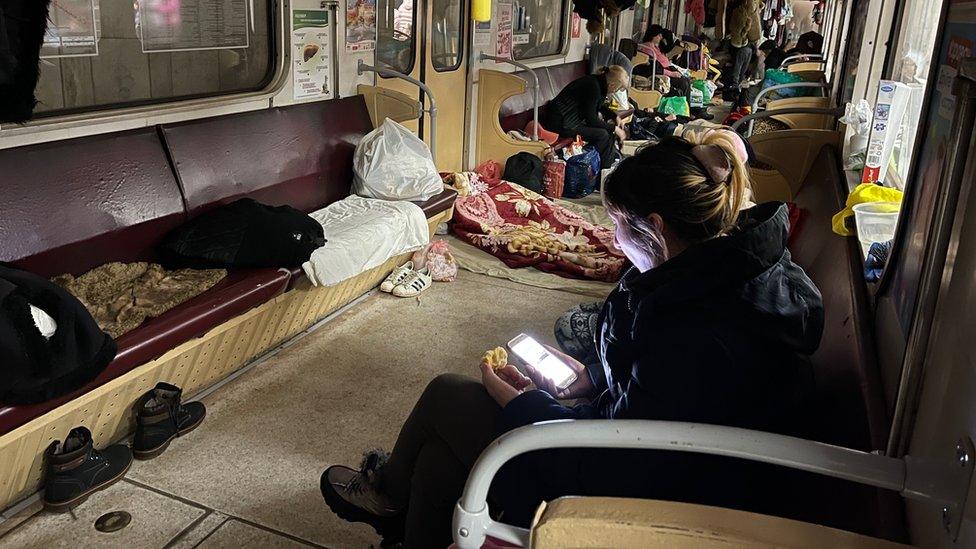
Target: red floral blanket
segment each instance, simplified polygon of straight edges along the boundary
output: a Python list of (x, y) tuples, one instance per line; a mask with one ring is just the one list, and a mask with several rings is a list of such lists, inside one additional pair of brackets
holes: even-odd
[(445, 175), (445, 182), (458, 190), (459, 196), (456, 202), (452, 230), (459, 238), (499, 258), (510, 268), (532, 267), (564, 277), (614, 282), (620, 279), (626, 263), (625, 257), (613, 248), (613, 230), (594, 224), (532, 191), (513, 183), (502, 181), (490, 186), (475, 173), (466, 172)]

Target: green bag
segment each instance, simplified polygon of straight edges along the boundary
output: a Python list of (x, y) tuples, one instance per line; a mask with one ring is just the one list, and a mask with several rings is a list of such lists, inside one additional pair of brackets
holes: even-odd
[(702, 92), (703, 97), (703, 101), (706, 105), (711, 103), (713, 97), (711, 91), (711, 90), (704, 80), (694, 80), (692, 83), (692, 87)]
[(683, 116), (690, 116), (690, 108), (687, 97), (682, 96), (677, 96), (673, 97), (665, 97), (661, 99), (657, 109), (658, 112), (665, 114), (673, 114)]

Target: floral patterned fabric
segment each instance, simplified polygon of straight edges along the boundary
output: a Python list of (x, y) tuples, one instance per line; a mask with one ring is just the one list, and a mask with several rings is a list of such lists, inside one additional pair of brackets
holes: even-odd
[(445, 175), (445, 182), (460, 193), (456, 202), (452, 231), (461, 239), (499, 258), (510, 268), (532, 267), (564, 277), (616, 282), (625, 270), (626, 258), (612, 247), (613, 231), (605, 227), (594, 225), (577, 214), (555, 204), (549, 199), (516, 184), (503, 181), (492, 184), (487, 183), (476, 173), (467, 172)]

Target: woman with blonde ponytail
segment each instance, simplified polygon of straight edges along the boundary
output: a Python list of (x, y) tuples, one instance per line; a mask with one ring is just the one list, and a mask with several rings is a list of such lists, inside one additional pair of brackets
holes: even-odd
[[(404, 547), (442, 547), (449, 543), (452, 512), (476, 457), (501, 433), (535, 422), (560, 419), (601, 419), (609, 431), (615, 419), (671, 420), (717, 424), (797, 435), (812, 377), (806, 357), (818, 348), (824, 312), (818, 290), (786, 252), (787, 212), (783, 204), (771, 203), (748, 207), (749, 184), (741, 144), (733, 134), (717, 129), (666, 139), (620, 162), (604, 183), (604, 201), (617, 226), (614, 241), (634, 265), (607, 299), (591, 326), (594, 360), (549, 349), (577, 372), (576, 380), (563, 389), (531, 367), (481, 365), (481, 379), (442, 373), (427, 386), (401, 430), (391, 455), (370, 451), (358, 469), (335, 464), (322, 474), (321, 489), (330, 508), (343, 519), (369, 523), (389, 542), (402, 542)], [(760, 511), (781, 495), (769, 476), (730, 458), (663, 452), (567, 449), (528, 453), (509, 462), (494, 479), (490, 494), (493, 512), (504, 513), (505, 523), (528, 526), (539, 503), (570, 494), (679, 500)], [(585, 399), (571, 408), (562, 399)], [(509, 331), (516, 335), (524, 327), (513, 325)]]

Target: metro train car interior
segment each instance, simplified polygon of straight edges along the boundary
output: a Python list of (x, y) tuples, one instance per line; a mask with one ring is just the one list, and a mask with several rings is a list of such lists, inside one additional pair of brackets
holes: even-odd
[(97, 547), (179, 548), (254, 547), (403, 548), (976, 547), (976, 180), (976, 0), (0, 0), (0, 548)]

